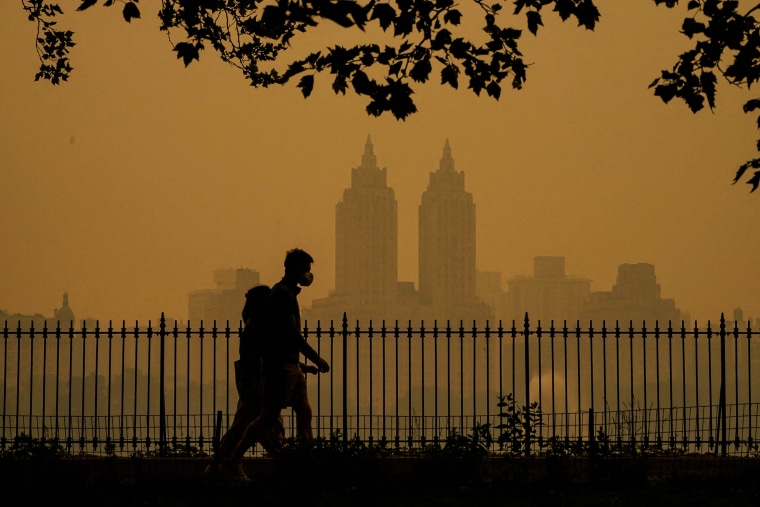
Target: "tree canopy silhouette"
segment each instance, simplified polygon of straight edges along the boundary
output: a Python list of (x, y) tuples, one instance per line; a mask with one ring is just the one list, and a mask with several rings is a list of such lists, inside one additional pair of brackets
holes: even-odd
[[(562, 21), (573, 20), (580, 27), (593, 31), (601, 16), (593, 0), (469, 0), (467, 17), (483, 16), (479, 31), (463, 26), (465, 16), (455, 0), (162, 0), (158, 15), (161, 31), (166, 31), (176, 55), (187, 66), (209, 47), (224, 61), (240, 69), (252, 86), (266, 87), (295, 81), (306, 98), (312, 93), (317, 73), (330, 75), (335, 94), (351, 92), (367, 98), (366, 112), (376, 117), (388, 112), (401, 121), (417, 110), (412, 96), (415, 86), (434, 79), (457, 90), (463, 84), (478, 96), (483, 92), (498, 100), (505, 84), (519, 90), (525, 82), (527, 67), (518, 44), (524, 30), (510, 25), (517, 24), (536, 36), (543, 25), (543, 15), (557, 15)], [(714, 110), (718, 76), (732, 85), (749, 88), (760, 78), (760, 28), (753, 14), (760, 9), (760, 3), (741, 14), (738, 0), (687, 0), (681, 33), (693, 41), (693, 48), (677, 56), (672, 69), (662, 71), (649, 87), (666, 103), (678, 97), (695, 113), (706, 107)], [(58, 28), (56, 17), (64, 13), (58, 4), (37, 0), (21, 0), (30, 21), (37, 23), (36, 45), (41, 64), (35, 80), (43, 79), (55, 84), (68, 80), (72, 70), (68, 52), (74, 44), (72, 32)], [(370, 26), (377, 26), (388, 36), (371, 43), (320, 48), (304, 57), (288, 57), (291, 42), (325, 20), (350, 30), (364, 31)], [(746, 178), (752, 193), (760, 186), (760, 157), (744, 162), (737, 171), (733, 183)], [(142, 17), (137, 0), (119, 0), (125, 22)], [(79, 12), (99, 4), (110, 8), (117, 0), (80, 0)], [(760, 97), (745, 102), (744, 113), (757, 112), (760, 129)], [(676, 8), (679, 0), (652, 0), (658, 5)]]

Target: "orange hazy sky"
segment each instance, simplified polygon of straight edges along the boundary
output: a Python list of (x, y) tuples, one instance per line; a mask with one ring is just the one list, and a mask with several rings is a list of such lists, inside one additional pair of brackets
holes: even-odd
[[(143, 18), (126, 24), (117, 8), (73, 12), (79, 1), (61, 1), (67, 14), (59, 23), (75, 31), (77, 45), (71, 54), (74, 72), (69, 83), (59, 86), (32, 82), (39, 63), (34, 48), (35, 26), (27, 21), (19, 2), (0, 1), (0, 204), (3, 242), (0, 251), (0, 309), (13, 313), (52, 315), (66, 290), (77, 318), (143, 322), (160, 316), (187, 319), (187, 292), (211, 287), (214, 269), (246, 267), (258, 270), (267, 284), (280, 279), (284, 252), (297, 245), (315, 256), (315, 284), (301, 294), (302, 307), (334, 288), (334, 212), (370, 134), (379, 165), (388, 169), (388, 184), (395, 189), (399, 219), (399, 280), (417, 281), (417, 210), (431, 171), (436, 171), (446, 138), (477, 206), (477, 269), (502, 272), (503, 280), (532, 273), (534, 255), (564, 255), (567, 274), (591, 279), (592, 291), (611, 291), (620, 263), (653, 263), (664, 296), (701, 323), (741, 306), (748, 317), (760, 317), (760, 195), (744, 183), (731, 185), (737, 166), (755, 156), (756, 118), (742, 113), (741, 105), (753, 95), (721, 83), (715, 112), (690, 113), (682, 102), (665, 105), (646, 86), (690, 44), (678, 31), (686, 8), (668, 10), (648, 1), (598, 0), (602, 20), (593, 33), (547, 15), (538, 38), (524, 31), (523, 52), (531, 65), (524, 90), (504, 90), (500, 101), (438, 86), (437, 80), (416, 88), (417, 113), (405, 121), (367, 116), (362, 99), (333, 95), (328, 77), (318, 77), (313, 95), (305, 100), (295, 86), (257, 90), (208, 50), (187, 69), (177, 59), (154, 14), (156, 5), (141, 5)], [(309, 41), (330, 41), (340, 30), (328, 26)]]

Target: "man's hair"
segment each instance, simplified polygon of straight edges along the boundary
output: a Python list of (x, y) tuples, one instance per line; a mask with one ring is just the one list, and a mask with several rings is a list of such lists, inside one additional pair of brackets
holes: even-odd
[(310, 264), (314, 262), (312, 256), (303, 250), (298, 248), (294, 248), (286, 253), (284, 265), (286, 271), (290, 271), (300, 268), (306, 264)]

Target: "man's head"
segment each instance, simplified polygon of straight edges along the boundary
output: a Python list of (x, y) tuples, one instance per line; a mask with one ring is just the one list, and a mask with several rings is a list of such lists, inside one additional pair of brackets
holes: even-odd
[(309, 286), (313, 280), (313, 276), (311, 272), (311, 266), (314, 261), (311, 255), (301, 249), (295, 248), (287, 252), (284, 263), (285, 271), (285, 276), (296, 280), (301, 286)]

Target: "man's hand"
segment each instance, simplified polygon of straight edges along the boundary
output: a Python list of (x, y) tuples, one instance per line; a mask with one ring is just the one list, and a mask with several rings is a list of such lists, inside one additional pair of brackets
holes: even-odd
[(320, 372), (325, 373), (329, 372), (330, 368), (329, 364), (327, 361), (320, 357), (318, 357), (316, 361), (314, 361), (319, 371)]
[(299, 363), (299, 366), (303, 374), (318, 374), (319, 370), (316, 366), (312, 365), (308, 365), (304, 363)]

